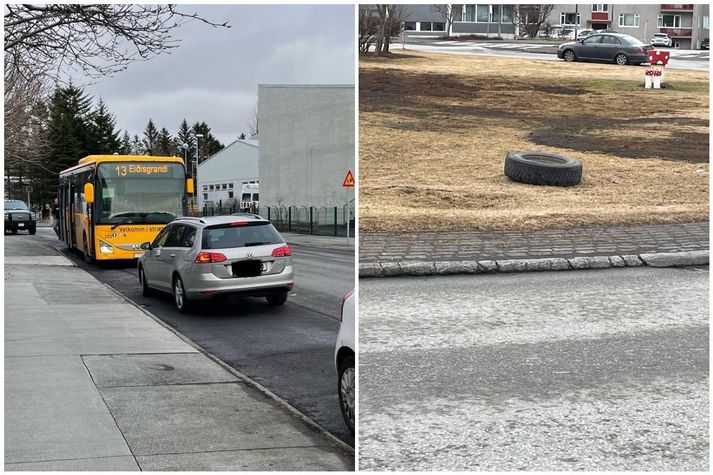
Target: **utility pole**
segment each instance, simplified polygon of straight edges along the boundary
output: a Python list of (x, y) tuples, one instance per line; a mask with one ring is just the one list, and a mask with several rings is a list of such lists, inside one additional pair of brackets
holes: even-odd
[(579, 18), (578, 9), (578, 4), (575, 4), (575, 19), (574, 34), (574, 38), (572, 38), (576, 41), (578, 37), (578, 16)]
[(194, 205), (197, 209), (198, 202), (197, 198), (197, 194), (199, 189), (197, 177), (198, 166), (199, 160), (199, 138), (203, 138), (203, 134), (198, 134), (194, 134), (196, 142), (196, 148), (195, 159), (193, 168), (194, 190)]

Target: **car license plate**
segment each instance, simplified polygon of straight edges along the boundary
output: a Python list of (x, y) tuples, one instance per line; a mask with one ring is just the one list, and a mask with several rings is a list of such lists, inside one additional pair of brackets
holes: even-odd
[(24, 223), (18, 223), (18, 227), (24, 227)]
[(265, 262), (263, 262), (261, 267), (261, 271), (263, 272), (267, 271), (267, 263)]

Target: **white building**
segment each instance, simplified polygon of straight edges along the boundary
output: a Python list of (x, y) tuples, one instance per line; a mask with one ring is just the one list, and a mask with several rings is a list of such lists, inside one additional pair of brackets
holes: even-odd
[[(353, 85), (272, 85), (260, 84), (258, 95), (258, 103), (260, 150), (260, 207), (346, 207), (347, 193), (342, 183), (348, 171), (354, 173), (355, 155), (355, 89)], [(353, 200), (355, 194), (351, 191), (349, 201)]]
[(222, 150), (200, 163), (198, 167), (198, 184), (197, 188), (200, 210), (206, 205), (210, 207), (220, 206), (224, 207), (239, 206), (243, 185), (252, 184), (257, 184), (259, 179), (259, 151), (258, 142), (254, 140), (242, 140), (238, 139), (227, 146)]

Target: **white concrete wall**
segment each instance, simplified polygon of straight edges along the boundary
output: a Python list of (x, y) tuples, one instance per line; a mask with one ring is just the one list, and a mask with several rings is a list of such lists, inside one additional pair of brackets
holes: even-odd
[[(355, 86), (327, 85), (260, 85), (258, 96), (258, 118), (260, 145), (259, 156), (260, 206), (344, 206), (346, 202), (346, 190), (341, 186), (348, 169), (354, 173), (355, 153), (354, 121), (355, 117)], [(351, 188), (349, 199), (353, 200), (355, 190)]]
[[(249, 141), (237, 140), (199, 165), (198, 176), (198, 189), (199, 205), (202, 210), (206, 201), (203, 195), (208, 194), (207, 201), (211, 201), (217, 205), (220, 200), (225, 207), (229, 199), (229, 192), (233, 192), (233, 199), (239, 203), (243, 182), (257, 181), (259, 174), (258, 162), (259, 158), (259, 149), (256, 141)], [(204, 186), (208, 186), (208, 191), (204, 191)], [(229, 184), (233, 184), (233, 189), (229, 188)], [(209, 189), (213, 184), (213, 190)], [(225, 183), (226, 189), (222, 188)]]

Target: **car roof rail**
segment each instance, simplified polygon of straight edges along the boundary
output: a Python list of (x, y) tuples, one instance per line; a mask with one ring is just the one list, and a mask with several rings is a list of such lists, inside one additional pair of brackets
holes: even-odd
[(179, 220), (188, 220), (197, 221), (203, 224), (207, 223), (202, 219), (198, 217), (183, 216), (175, 219), (174, 221)]

